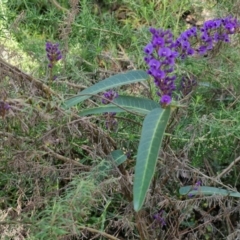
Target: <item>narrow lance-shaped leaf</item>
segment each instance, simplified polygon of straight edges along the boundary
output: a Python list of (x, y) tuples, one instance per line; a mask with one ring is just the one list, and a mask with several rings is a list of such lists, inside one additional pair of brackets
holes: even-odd
[(160, 109), (155, 109), (148, 114), (144, 120), (143, 125), (140, 142), (138, 148), (137, 159), (136, 163), (134, 180), (133, 189), (134, 207), (135, 211), (139, 211), (143, 204), (148, 190), (153, 176), (155, 171), (157, 161), (163, 137), (170, 115), (170, 108), (164, 109), (158, 108)]
[(213, 187), (203, 186), (197, 187), (197, 188), (195, 191), (193, 186), (183, 186), (185, 187), (181, 187), (179, 190), (180, 195), (186, 195), (188, 194), (189, 196), (200, 195), (220, 195), (225, 196), (240, 197), (240, 193), (238, 192), (231, 191), (224, 189)]
[(160, 108), (159, 103), (156, 102), (152, 100), (144, 98), (128, 96), (120, 96), (116, 98), (115, 98), (113, 102), (121, 106), (126, 107), (133, 110), (131, 111), (133, 111), (144, 114), (145, 115), (149, 113), (151, 111), (156, 108)]
[(85, 109), (81, 111), (80, 110), (79, 116), (83, 116), (97, 114), (102, 114), (108, 112), (116, 112), (116, 113), (120, 112), (124, 112), (126, 111), (122, 108), (120, 108), (115, 105), (114, 105), (108, 104), (110, 105), (106, 105), (93, 108)]
[[(159, 104), (149, 99), (135, 97), (129, 96), (119, 96), (113, 100), (113, 104), (111, 104), (106, 105), (89, 109), (85, 109), (80, 112), (79, 115), (81, 116), (85, 116), (91, 114), (99, 114), (107, 112), (120, 112), (129, 111), (134, 113), (138, 113), (144, 115), (148, 114), (150, 111), (156, 108), (160, 108)], [(116, 103), (116, 105), (112, 105), (115, 103)]]
[(67, 109), (91, 97), (91, 96), (100, 92), (120, 86), (146, 80), (148, 78), (148, 74), (145, 71), (141, 70), (134, 70), (128, 72), (115, 75), (108, 78), (99, 82), (92, 86), (86, 89), (85, 89), (76, 96), (67, 100), (63, 103), (63, 107)]

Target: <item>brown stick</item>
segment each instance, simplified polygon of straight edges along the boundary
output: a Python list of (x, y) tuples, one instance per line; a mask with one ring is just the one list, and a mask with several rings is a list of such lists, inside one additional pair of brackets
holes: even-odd
[(219, 179), (225, 174), (229, 171), (230, 171), (230, 170), (236, 163), (240, 161), (240, 155), (239, 157), (235, 159), (232, 163), (219, 174), (218, 174), (216, 178)]
[(48, 153), (52, 155), (58, 159), (64, 162), (65, 162), (78, 166), (87, 171), (90, 171), (91, 168), (88, 166), (86, 166), (72, 159), (68, 158), (56, 153), (52, 150), (51, 149), (44, 145), (43, 144), (43, 149), (48, 152)]
[(79, 226), (80, 229), (89, 231), (95, 233), (99, 234), (107, 238), (107, 239), (114, 240), (120, 240), (120, 239), (106, 233), (95, 229), (89, 227)]
[(144, 214), (145, 215), (143, 210), (139, 210), (141, 211), (135, 213), (136, 225), (137, 228), (140, 236), (140, 240), (144, 240), (149, 239), (149, 236), (148, 235), (146, 223), (144, 221), (144, 216), (145, 218)]
[(69, 10), (63, 7), (55, 0), (51, 0), (52, 4), (58, 9), (65, 12), (69, 12)]

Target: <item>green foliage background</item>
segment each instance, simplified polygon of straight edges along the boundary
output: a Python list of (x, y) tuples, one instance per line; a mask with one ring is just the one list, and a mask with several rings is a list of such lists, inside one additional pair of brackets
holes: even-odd
[[(239, 78), (239, 35), (233, 36), (231, 45), (217, 46), (216, 50), (204, 58), (192, 58), (178, 64), (177, 71), (179, 79), (185, 74), (194, 76), (199, 86), (186, 98), (181, 98), (180, 103), (184, 106), (173, 113), (163, 141), (163, 148), (157, 164), (157, 170), (141, 215), (134, 214), (132, 203), (132, 184), (136, 156), (142, 125), (142, 117), (129, 113), (118, 113), (118, 132), (113, 132), (105, 130), (105, 119), (100, 116), (90, 116), (81, 119), (77, 114), (85, 109), (101, 105), (99, 98), (94, 97), (70, 110), (60, 110), (63, 100), (76, 95), (79, 91), (115, 74), (132, 69), (145, 69), (143, 58), (143, 48), (149, 41), (150, 35), (148, 30), (150, 26), (172, 30), (175, 36), (190, 26), (186, 22), (185, 15), (190, 15), (200, 24), (204, 21), (206, 12), (214, 17), (224, 17), (229, 14), (239, 17), (240, 1), (208, 1), (204, 3), (189, 0), (155, 1), (140, 0), (136, 1), (89, 1), (85, 0), (79, 1), (78, 11), (71, 22), (68, 14), (74, 1), (58, 0), (59, 8), (51, 1), (8, 1), (2, 0), (0, 7), (0, 57), (30, 75), (48, 84), (48, 74), (45, 46), (46, 41), (59, 42), (64, 55), (63, 59), (53, 70), (58, 79), (49, 86), (60, 96), (48, 100), (26, 82), (11, 78), (3, 72), (0, 64), (1, 90), (0, 101), (5, 92), (12, 109), (5, 117), (0, 119), (0, 215), (2, 239), (85, 239), (96, 236), (100, 239), (108, 239), (101, 232), (107, 233), (119, 239), (166, 239), (166, 236), (186, 239), (192, 230), (199, 239), (219, 239), (235, 233), (239, 219), (238, 203), (230, 197), (220, 200), (203, 196), (191, 199), (179, 196), (178, 189), (185, 185), (194, 185), (199, 178), (205, 185), (217, 187), (228, 187), (239, 191), (239, 164), (234, 165), (229, 174), (225, 174), (220, 180), (215, 178), (240, 155), (239, 142), (240, 131), (239, 124), (239, 97), (240, 93)], [(153, 84), (150, 79), (145, 85), (138, 84), (117, 88), (121, 95), (131, 95), (148, 98), (158, 101)], [(119, 149), (131, 154), (127, 161), (117, 167), (107, 154), (108, 147)], [(163, 208), (168, 227), (161, 228), (152, 216)], [(74, 160), (88, 167), (87, 170), (63, 161), (59, 156)], [(209, 217), (221, 219), (217, 222), (206, 223), (203, 212)], [(226, 204), (231, 207), (230, 213), (223, 214)], [(201, 221), (204, 222), (202, 231), (198, 231)], [(83, 230), (85, 226), (98, 231)], [(49, 154), (51, 150), (58, 155)], [(144, 223), (140, 228), (139, 222)], [(173, 237), (170, 233), (177, 233)]]

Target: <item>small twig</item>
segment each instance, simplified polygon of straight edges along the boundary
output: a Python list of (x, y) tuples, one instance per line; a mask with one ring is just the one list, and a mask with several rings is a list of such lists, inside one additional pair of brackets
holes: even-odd
[(215, 175), (210, 164), (209, 164), (208, 160), (204, 158), (204, 160), (203, 160), (207, 170), (210, 176), (214, 176)]
[(228, 109), (231, 108), (239, 101), (240, 97), (239, 95), (238, 97), (236, 97), (235, 101), (228, 106)]
[(99, 234), (107, 238), (107, 239), (114, 240), (120, 240), (120, 239), (106, 233), (95, 229), (89, 227), (79, 226), (80, 229), (89, 231), (95, 233)]
[(39, 80), (23, 72), (23, 71), (16, 67), (8, 63), (1, 58), (0, 59), (0, 69), (2, 73), (14, 79), (17, 77), (23, 81), (27, 80), (28, 81), (32, 83), (38, 88), (42, 90), (47, 96), (48, 98), (52, 96), (53, 95), (57, 97), (62, 100), (60, 96), (49, 87), (45, 84)]
[(0, 225), (4, 225), (17, 224), (25, 224), (32, 225), (33, 223), (34, 222), (26, 221), (0, 221)]
[(140, 211), (135, 213), (136, 222), (136, 226), (138, 230), (140, 236), (140, 240), (142, 240), (149, 239), (147, 229), (146, 223), (143, 220), (145, 216), (144, 212), (145, 211), (141, 210)]
[[(66, 125), (66, 124), (61, 124), (63, 125), (59, 125), (58, 127), (53, 128), (40, 137), (41, 138), (35, 139), (39, 142), (50, 134), (59, 129), (60, 129)], [(86, 121), (84, 120), (95, 118), (94, 116), (86, 117), (81, 117), (81, 118), (77, 115), (79, 118), (67, 123), (68, 124), (67, 125), (76, 123), (80, 121)]]
[(51, 0), (52, 4), (58, 9), (64, 12), (69, 12), (69, 10), (63, 7), (55, 0)]
[(230, 170), (236, 163), (240, 161), (240, 155), (239, 157), (235, 159), (232, 163), (219, 174), (218, 174), (216, 178), (219, 179), (229, 171), (230, 171)]
[(55, 157), (60, 160), (66, 162), (80, 167), (87, 171), (89, 171), (91, 168), (88, 166), (86, 166), (72, 159), (68, 158), (56, 153), (52, 150), (46, 146), (44, 145), (42, 146), (45, 151), (47, 151), (47, 152)]

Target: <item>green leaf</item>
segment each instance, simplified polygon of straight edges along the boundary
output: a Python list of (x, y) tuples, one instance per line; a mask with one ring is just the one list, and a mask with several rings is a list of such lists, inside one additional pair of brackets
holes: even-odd
[(134, 201), (133, 199), (134, 207), (135, 211), (139, 211), (143, 204), (148, 190), (153, 176), (155, 171), (157, 161), (163, 137), (170, 115), (170, 108), (164, 109), (158, 108), (150, 112), (146, 117), (143, 123), (143, 125), (140, 142), (138, 148), (137, 159), (136, 163), (134, 180), (133, 189)]
[(79, 114), (81, 116), (91, 115), (96, 114), (101, 114), (107, 112), (117, 112), (115, 113), (121, 112), (125, 112), (125, 110), (115, 106), (116, 105), (112, 105), (108, 104), (110, 105), (106, 105), (94, 108), (86, 109), (82, 110)]
[(91, 96), (100, 92), (120, 86), (146, 80), (148, 78), (148, 74), (145, 71), (141, 70), (134, 70), (128, 72), (115, 75), (108, 78), (99, 82), (92, 86), (86, 89), (85, 89), (76, 96), (67, 100), (63, 103), (63, 107), (67, 109), (91, 97)]
[(123, 107), (125, 107), (129, 109), (130, 111), (130, 109), (135, 112), (141, 113), (145, 115), (149, 113), (151, 111), (156, 108), (160, 108), (160, 105), (156, 102), (152, 100), (144, 98), (135, 97), (129, 96), (120, 96), (116, 98), (115, 98), (113, 102)]
[(123, 151), (119, 149), (120, 150), (115, 150), (110, 153), (112, 154), (110, 154), (116, 165), (118, 166), (124, 162), (125, 162), (127, 158), (126, 153), (125, 155)]
[(111, 104), (106, 105), (94, 108), (82, 110), (79, 114), (81, 116), (85, 116), (91, 114), (99, 114), (107, 112), (123, 112), (128, 111), (141, 114), (144, 115), (148, 114), (150, 111), (156, 108), (160, 108), (160, 106), (158, 103), (148, 99), (135, 97), (127, 96), (118, 96), (113, 102), (120, 106), (121, 108), (115, 105)]
[(189, 194), (193, 196), (196, 195), (220, 195), (225, 196), (240, 197), (240, 193), (238, 192), (231, 191), (219, 188), (214, 187), (202, 186), (198, 187), (198, 189), (196, 190), (192, 189), (195, 187), (193, 186), (183, 186), (185, 187), (181, 187), (179, 190), (180, 195), (187, 195)]

